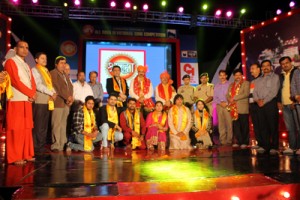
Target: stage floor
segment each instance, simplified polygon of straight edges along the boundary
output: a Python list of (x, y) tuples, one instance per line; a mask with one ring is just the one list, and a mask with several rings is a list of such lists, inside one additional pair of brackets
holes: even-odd
[(226, 199), (230, 200), (247, 199), (300, 199), (300, 156), (293, 156), (260, 154), (250, 148), (244, 149), (234, 149), (228, 146), (223, 146), (209, 150), (166, 150), (165, 152), (141, 150), (130, 151), (117, 147), (114, 152), (104, 153), (96, 149), (93, 153), (71, 152), (50, 153), (37, 157), (36, 162), (27, 164), (23, 166), (9, 165), (4, 163), (5, 151), (5, 145), (2, 141), (0, 153), (0, 198), (7, 199), (11, 198), (16, 199), (70, 199), (74, 198), (87, 199), (131, 199), (153, 199), (157, 200), (178, 199)]

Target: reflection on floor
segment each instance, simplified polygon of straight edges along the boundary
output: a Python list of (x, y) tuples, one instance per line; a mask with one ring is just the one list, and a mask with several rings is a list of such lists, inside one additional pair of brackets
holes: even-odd
[(260, 154), (250, 148), (244, 149), (233, 149), (229, 146), (222, 146), (208, 150), (193, 150), (189, 151), (181, 150), (152, 151), (142, 150), (129, 151), (121, 148), (116, 148), (114, 152), (104, 153), (96, 149), (93, 153), (74, 152), (70, 153), (63, 152), (57, 153), (50, 153), (38, 156), (36, 162), (27, 164), (23, 166), (9, 165), (5, 164), (5, 146), (2, 141), (0, 153), (0, 198), (7, 199), (11, 198), (16, 199), (70, 199), (74, 198), (87, 199), (91, 197), (105, 199), (183, 199), (284, 199), (300, 199), (300, 157), (294, 156)]

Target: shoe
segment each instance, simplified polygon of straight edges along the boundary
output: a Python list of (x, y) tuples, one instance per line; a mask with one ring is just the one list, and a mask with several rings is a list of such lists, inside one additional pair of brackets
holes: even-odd
[(232, 147), (234, 148), (238, 148), (240, 146), (237, 144), (233, 144)]
[(258, 154), (259, 153), (262, 153), (266, 150), (264, 148), (260, 147), (257, 149)]
[(284, 154), (293, 154), (294, 152), (292, 149), (288, 148), (284, 150), (283, 153)]
[(71, 152), (72, 150), (70, 146), (71, 144), (71, 142), (68, 142), (66, 145), (66, 152)]
[(248, 146), (246, 144), (242, 144), (240, 147), (243, 149), (247, 148)]
[(261, 148), (257, 145), (255, 145), (250, 147), (253, 149), (257, 149)]
[(300, 155), (300, 150), (299, 148), (296, 152), (296, 155)]
[(278, 153), (279, 152), (275, 149), (271, 149), (270, 151), (270, 155), (271, 153), (273, 155)]

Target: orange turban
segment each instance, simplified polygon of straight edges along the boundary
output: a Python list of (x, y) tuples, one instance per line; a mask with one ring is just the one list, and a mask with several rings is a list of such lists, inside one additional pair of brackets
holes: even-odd
[(144, 71), (146, 74), (147, 70), (147, 66), (138, 65), (140, 66), (137, 67), (137, 71)]
[(166, 71), (164, 71), (164, 72), (160, 74), (160, 79), (165, 78), (169, 79), (168, 80), (168, 83), (171, 84), (174, 82), (169, 78), (171, 78), (168, 72)]

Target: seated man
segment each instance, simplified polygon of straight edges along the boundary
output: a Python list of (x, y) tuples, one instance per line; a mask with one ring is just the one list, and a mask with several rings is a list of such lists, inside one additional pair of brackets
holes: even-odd
[(136, 109), (136, 104), (137, 100), (133, 98), (129, 98), (127, 102), (127, 109), (121, 113), (120, 118), (120, 125), (123, 131), (124, 135), (124, 142), (127, 148), (132, 149), (130, 148), (134, 149), (137, 147), (140, 149), (146, 149), (146, 145), (144, 139), (145, 131), (146, 133), (145, 121), (142, 114), (141, 114), (139, 110)]
[(109, 150), (109, 147), (114, 148), (114, 143), (122, 140), (123, 138), (122, 129), (119, 125), (119, 115), (118, 110), (116, 106), (118, 97), (118, 95), (114, 93), (110, 93), (108, 98), (107, 101), (107, 105), (102, 106), (99, 111), (98, 113), (97, 120), (98, 124), (100, 124), (100, 128), (102, 135), (102, 149), (105, 151)]
[(100, 141), (102, 137), (98, 130), (94, 110), (93, 112), (94, 105), (94, 101), (95, 101), (93, 96), (88, 96), (85, 98), (85, 102), (84, 106), (79, 108), (78, 111), (74, 112), (73, 117), (73, 123), (72, 130), (74, 135), (74, 139), (76, 143), (68, 142), (66, 151), (70, 151), (72, 150), (90, 152), (94, 150), (94, 145), (92, 144)]

